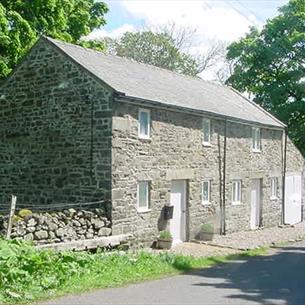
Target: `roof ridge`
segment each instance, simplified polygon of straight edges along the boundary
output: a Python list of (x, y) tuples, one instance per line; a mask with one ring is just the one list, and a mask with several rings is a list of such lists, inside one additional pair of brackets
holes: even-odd
[(194, 76), (188, 75), (164, 68), (156, 66), (146, 63), (138, 61), (134, 59), (123, 56), (108, 54), (98, 50), (85, 47), (72, 43), (67, 42), (47, 36), (41, 35), (46, 39), (51, 41), (55, 41), (59, 43), (67, 45), (71, 47), (82, 49), (86, 51), (102, 55), (108, 57), (112, 58), (116, 58), (131, 62), (135, 64), (137, 64), (145, 66), (150, 68), (153, 69), (164, 71), (170, 74), (174, 74), (178, 76), (204, 82), (208, 84), (228, 88), (228, 86), (211, 81), (205, 80), (198, 76)]

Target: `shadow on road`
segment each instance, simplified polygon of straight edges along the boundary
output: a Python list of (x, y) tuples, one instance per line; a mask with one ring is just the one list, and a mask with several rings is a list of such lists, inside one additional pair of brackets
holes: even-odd
[(201, 270), (195, 273), (198, 276), (207, 277), (213, 279), (223, 279), (223, 282), (215, 281), (215, 283), (209, 283), (203, 282), (194, 285), (198, 286), (213, 287), (221, 289), (236, 289), (240, 291), (240, 294), (235, 294), (229, 292), (228, 298), (237, 300), (233, 304), (240, 304), (246, 300), (265, 305), (277, 304), (294, 305), (305, 305), (305, 248), (301, 247), (284, 247), (278, 252), (272, 255), (256, 257), (251, 258), (245, 261), (241, 260), (207, 269)]

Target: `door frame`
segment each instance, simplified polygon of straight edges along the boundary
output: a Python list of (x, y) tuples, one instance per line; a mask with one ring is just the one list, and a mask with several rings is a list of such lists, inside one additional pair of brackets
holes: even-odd
[[(250, 228), (251, 230), (255, 230), (262, 226), (262, 214), (263, 216), (262, 210), (263, 200), (262, 184), (262, 178), (254, 178), (249, 181), (251, 181), (250, 188)], [(256, 217), (256, 221), (257, 225), (253, 226), (252, 225), (253, 206), (252, 205), (252, 195), (253, 185), (254, 181), (256, 184), (256, 190), (257, 190), (259, 195), (258, 198), (258, 202), (256, 202), (256, 207), (255, 212), (257, 219)]]
[[(184, 222), (183, 220), (184, 227), (183, 231), (184, 231), (181, 237), (182, 237), (182, 242), (188, 241), (189, 239), (189, 206), (188, 202), (189, 190), (189, 181), (186, 179), (172, 179), (170, 182), (170, 191), (171, 189), (170, 195), (172, 191), (172, 185), (173, 181), (179, 181), (183, 182), (184, 192), (184, 213), (181, 213), (181, 217), (183, 216), (184, 218)], [(169, 223), (169, 230), (171, 233), (171, 226), (170, 222), (173, 220), (171, 219)], [(171, 203), (170, 201), (170, 205), (172, 205)]]

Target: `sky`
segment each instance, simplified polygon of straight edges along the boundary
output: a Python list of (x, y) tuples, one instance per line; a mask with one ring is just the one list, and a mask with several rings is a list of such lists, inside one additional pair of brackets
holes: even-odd
[[(232, 42), (240, 38), (248, 31), (250, 26), (256, 26), (261, 28), (268, 18), (274, 17), (277, 13), (277, 9), (288, 2), (288, 0), (103, 0), (109, 6), (109, 11), (105, 17), (107, 22), (105, 26), (92, 32), (88, 37), (92, 39), (98, 39), (105, 36), (109, 36), (114, 38), (119, 37), (126, 31), (136, 31), (145, 28), (155, 28), (174, 22), (176, 26), (190, 28), (197, 30), (191, 52), (198, 54), (203, 53), (216, 41), (222, 41), (226, 43)], [(204, 78), (209, 79), (214, 78), (213, 73), (207, 73)]]

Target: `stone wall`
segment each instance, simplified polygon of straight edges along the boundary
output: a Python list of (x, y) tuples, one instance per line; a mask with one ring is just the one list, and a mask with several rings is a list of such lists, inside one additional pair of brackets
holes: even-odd
[[(138, 109), (144, 106), (116, 101), (113, 119), (112, 162), (112, 207), (113, 233), (135, 233), (135, 238), (139, 243), (149, 244), (156, 238), (158, 231), (169, 227), (167, 223), (162, 218), (162, 208), (170, 202), (171, 177), (178, 179), (186, 179), (188, 183), (187, 228), (187, 239), (193, 239), (198, 233), (199, 229), (202, 224), (213, 219), (220, 221), (220, 178), (222, 180), (224, 136), (224, 121), (216, 118), (211, 118), (211, 146), (202, 146), (202, 116), (168, 109), (158, 109), (147, 106), (151, 113), (151, 138), (148, 140), (138, 139)], [(282, 130), (261, 128), (262, 150), (259, 154), (252, 151), (252, 126), (231, 122), (227, 122), (226, 205), (226, 226), (227, 232), (231, 232), (250, 229), (250, 187), (252, 179), (261, 179), (262, 187), (262, 226), (277, 226), (281, 221), (281, 192), (283, 156)], [(136, 208), (137, 200), (137, 182), (143, 180), (150, 180), (150, 190), (151, 210), (145, 213), (139, 213)], [(232, 179), (242, 179), (242, 205), (232, 205)], [(201, 186), (202, 181), (207, 179), (211, 181), (211, 205), (202, 205)], [(279, 183), (277, 200), (270, 200), (270, 177), (277, 177)], [(298, 172), (302, 171), (303, 160), (300, 156), (295, 162), (291, 162)]]
[(304, 189), (305, 181), (305, 163), (304, 158), (301, 153), (292, 142), (288, 137), (287, 142), (287, 156), (286, 161), (287, 159), (286, 170), (287, 174), (298, 173), (300, 172), (300, 168), (302, 168), (302, 170), (303, 176), (302, 174), (303, 182), (302, 180), (303, 186), (302, 200), (303, 204), (302, 207), (303, 217), (304, 219), (305, 208), (305, 204), (304, 206), (305, 200), (305, 187)]
[[(35, 245), (42, 244), (64, 242), (78, 240), (91, 239), (96, 237), (109, 236), (111, 233), (111, 223), (107, 216), (107, 212), (103, 209), (98, 208), (91, 210), (78, 210), (71, 208), (66, 210), (55, 212), (33, 213), (29, 210), (20, 210), (18, 214), (14, 216), (11, 237), (15, 239), (23, 239), (28, 241), (32, 241)], [(0, 216), (0, 231), (4, 236), (8, 225), (8, 217)]]
[[(262, 146), (261, 152), (253, 152), (251, 148), (252, 140), (251, 126), (230, 123), (228, 127), (227, 163), (226, 206), (226, 220), (227, 232), (232, 232), (244, 229), (249, 229), (250, 214), (251, 210), (250, 201), (250, 197), (251, 183), (252, 179), (261, 179), (262, 195), (261, 201), (262, 207), (262, 226), (266, 227), (280, 224), (281, 220), (281, 196), (282, 174), (283, 158), (282, 131), (269, 129), (261, 128)], [(242, 205), (231, 205), (232, 191), (232, 179), (242, 179)], [(274, 200), (270, 199), (271, 189), (270, 178), (275, 176), (278, 180), (278, 197)]]
[(111, 135), (112, 91), (104, 87), (80, 67), (65, 56), (49, 43), (41, 39), (28, 55), (22, 63), (0, 88), (0, 205), (9, 204), (10, 194), (16, 194), (17, 202), (31, 206), (55, 203), (82, 203), (110, 199), (111, 175)]

